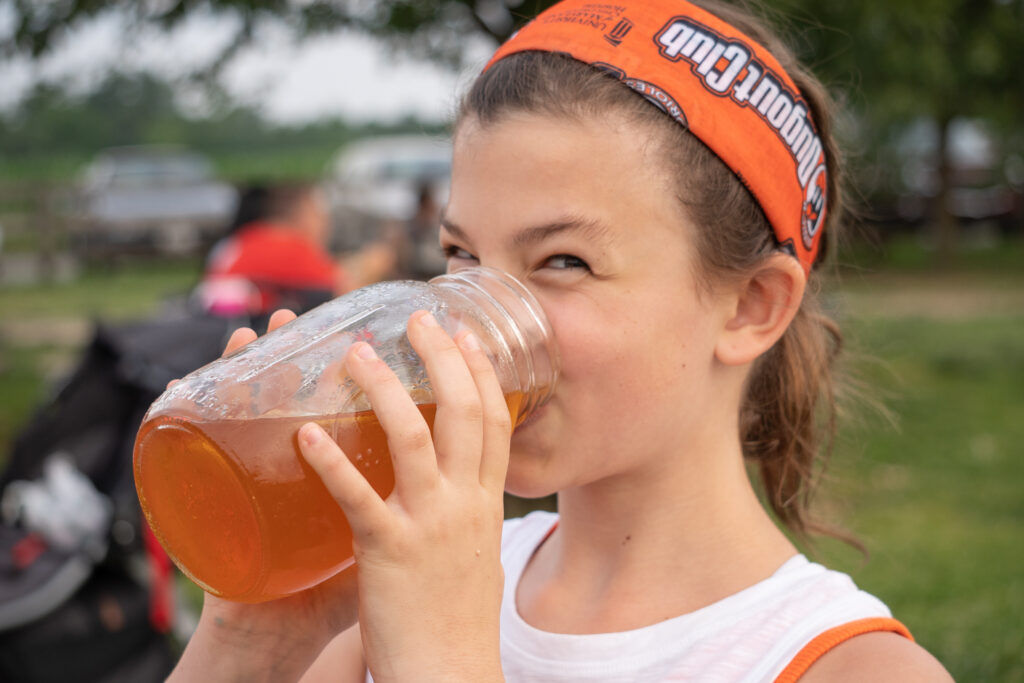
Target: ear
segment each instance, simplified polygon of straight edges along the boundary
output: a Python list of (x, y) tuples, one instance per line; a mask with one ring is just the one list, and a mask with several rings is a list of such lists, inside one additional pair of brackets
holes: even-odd
[(731, 297), (732, 310), (723, 327), (715, 348), (715, 358), (726, 365), (743, 365), (751, 362), (769, 349), (783, 335), (799, 308), (806, 286), (806, 276), (798, 260), (786, 254), (778, 253), (767, 258), (749, 277), (742, 281)]

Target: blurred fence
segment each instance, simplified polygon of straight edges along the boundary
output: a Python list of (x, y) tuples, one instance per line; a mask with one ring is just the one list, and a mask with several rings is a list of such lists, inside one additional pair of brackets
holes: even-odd
[(0, 183), (0, 284), (18, 284), (32, 282), (51, 282), (69, 280), (77, 273), (77, 261), (69, 251), (70, 237), (69, 232), (71, 195), (68, 186), (35, 182), (31, 183)]

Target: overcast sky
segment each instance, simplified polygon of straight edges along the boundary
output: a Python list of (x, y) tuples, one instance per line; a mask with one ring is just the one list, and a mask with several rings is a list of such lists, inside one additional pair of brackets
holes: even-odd
[[(351, 120), (394, 120), (411, 113), (432, 121), (448, 118), (463, 83), (484, 64), (491, 48), (482, 39), (472, 49), (471, 66), (460, 75), (431, 63), (389, 54), (385, 46), (363, 35), (347, 32), (307, 39), (296, 45), (284, 31), (264, 25), (252, 45), (239, 53), (223, 74), (223, 85), (240, 101), (260, 106), (268, 118), (285, 123), (299, 123), (320, 117), (343, 116)], [(131, 33), (122, 16), (107, 14), (85, 25), (59, 42), (53, 53), (35, 65), (26, 60), (0, 61), (0, 108), (8, 108), (26, 93), (34, 79), (69, 80), (82, 90), (95, 85), (112, 67), (131, 64), (173, 77), (211, 60), (231, 36), (231, 23), (206, 14), (190, 18), (170, 35), (153, 31), (136, 35), (126, 44), (120, 37)], [(0, 32), (7, 32), (10, 22), (0, 7)]]

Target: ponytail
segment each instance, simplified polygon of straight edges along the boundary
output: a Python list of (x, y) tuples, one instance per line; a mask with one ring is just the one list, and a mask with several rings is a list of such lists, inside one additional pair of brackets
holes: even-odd
[(754, 364), (740, 414), (740, 426), (744, 457), (755, 465), (760, 476), (765, 500), (779, 521), (800, 537), (807, 537), (811, 531), (851, 539), (810, 519), (808, 512), (813, 485), (831, 449), (836, 423), (836, 396), (833, 366), (842, 346), (842, 335), (837, 325), (820, 311), (814, 299), (804, 302), (781, 339)]

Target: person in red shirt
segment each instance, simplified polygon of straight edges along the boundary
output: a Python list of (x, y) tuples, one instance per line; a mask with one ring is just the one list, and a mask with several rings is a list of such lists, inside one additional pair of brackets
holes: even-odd
[(208, 260), (200, 294), (201, 304), (206, 311), (219, 314), (261, 314), (283, 307), (301, 311), (385, 276), (393, 266), (394, 258), (386, 248), (375, 244), (348, 258), (344, 265), (327, 251), (330, 228), (329, 211), (321, 191), (313, 184), (292, 184), (251, 191), (249, 210), (256, 214), (213, 248)]

